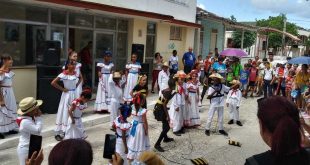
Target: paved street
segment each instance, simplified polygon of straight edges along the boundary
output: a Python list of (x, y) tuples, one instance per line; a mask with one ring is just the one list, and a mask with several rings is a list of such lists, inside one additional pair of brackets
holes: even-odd
[[(247, 99), (243, 99), (241, 108), (240, 109), (240, 117), (244, 126), (240, 127), (236, 125), (227, 125), (228, 119), (228, 109), (225, 107), (225, 129), (229, 133), (229, 137), (242, 143), (242, 147), (237, 147), (228, 145), (228, 138), (218, 134), (215, 129), (217, 118), (213, 121), (212, 132), (210, 137), (207, 137), (204, 133), (204, 128), (206, 121), (208, 109), (209, 101), (205, 99), (203, 103), (201, 115), (202, 123), (203, 125), (197, 129), (192, 129), (186, 130), (186, 134), (179, 137), (174, 136), (170, 131), (169, 136), (174, 138), (175, 142), (162, 144), (166, 152), (162, 153), (158, 153), (167, 164), (191, 164), (189, 159), (194, 158), (203, 157), (207, 159), (210, 165), (239, 165), (244, 164), (246, 158), (254, 154), (267, 150), (267, 147), (260, 137), (258, 125), (258, 121), (256, 117), (256, 98), (249, 98)], [(110, 129), (108, 122), (98, 122), (102, 124), (87, 127), (86, 131), (88, 135), (88, 141), (90, 141), (93, 147), (94, 155), (94, 165), (98, 165), (107, 164), (107, 160), (102, 159), (104, 139), (105, 134), (109, 133), (113, 133)], [(16, 147), (3, 150), (0, 151), (0, 160), (2, 165), (9, 165), (18, 164), (17, 154), (16, 153)], [(161, 130), (161, 124), (155, 120), (151, 111), (149, 111), (148, 116), (150, 135), (150, 140), (153, 146), (157, 139)], [(43, 144), (45, 157), (44, 164), (47, 164), (48, 154), (52, 148), (57, 142), (51, 134), (44, 136)], [(152, 109), (157, 95), (152, 95), (148, 97), (149, 109)], [(94, 115), (89, 109), (86, 113), (85, 118), (88, 118), (99, 114)], [(53, 124), (52, 117), (47, 117), (45, 123)], [(105, 121), (108, 118), (105, 115)]]

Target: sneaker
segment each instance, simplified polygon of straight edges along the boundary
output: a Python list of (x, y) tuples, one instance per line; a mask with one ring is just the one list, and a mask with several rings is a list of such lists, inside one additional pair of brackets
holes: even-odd
[(154, 147), (157, 151), (161, 152), (164, 152), (165, 150), (159, 145), (155, 145)]
[(60, 135), (56, 135), (55, 138), (57, 141), (62, 141), (62, 137)]
[(12, 130), (7, 133), (12, 134), (17, 134), (18, 132), (19, 131)]
[(5, 137), (1, 132), (0, 135), (0, 139), (5, 139)]
[(219, 130), (219, 133), (225, 136), (228, 136), (228, 133), (227, 132), (223, 130)]
[(166, 143), (171, 142), (175, 140), (172, 138), (167, 138), (162, 141)]
[(205, 134), (208, 136), (210, 136), (210, 131), (209, 130), (205, 130)]
[(231, 120), (227, 123), (230, 125), (234, 123), (234, 122), (235, 121)]
[(181, 133), (179, 132), (173, 132), (173, 134), (177, 136), (181, 136)]
[(238, 121), (235, 123), (239, 126), (243, 126), (241, 122), (239, 121)]

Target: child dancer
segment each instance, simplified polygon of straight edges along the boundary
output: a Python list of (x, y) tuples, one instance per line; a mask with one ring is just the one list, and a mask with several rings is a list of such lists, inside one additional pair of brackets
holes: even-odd
[[(72, 51), (71, 53), (70, 51), (67, 62), (70, 62), (75, 63), (76, 67), (75, 69), (76, 75), (80, 77), (81, 72), (81, 68), (82, 64), (78, 62), (77, 61), (78, 56), (76, 52), (74, 51)], [(77, 96), (80, 96), (81, 92), (82, 93), (83, 77), (82, 75), (81, 77), (81, 83), (79, 85), (76, 89)], [(65, 66), (63, 66), (63, 70), (65, 70)], [(77, 83), (79, 80), (80, 79), (77, 79)]]
[(210, 99), (210, 110), (209, 108), (207, 123), (205, 133), (208, 136), (210, 136), (210, 129), (212, 120), (214, 116), (215, 111), (217, 111), (218, 115), (218, 121), (219, 133), (223, 135), (228, 136), (227, 132), (225, 131), (224, 130), (223, 125), (224, 101), (224, 93), (229, 91), (231, 89), (223, 84), (224, 80), (222, 76), (221, 75), (217, 73), (214, 73), (209, 77), (213, 79), (213, 85), (209, 87), (208, 92), (208, 97), (206, 98)]
[(237, 80), (233, 80), (231, 83), (233, 87), (232, 88), (229, 92), (227, 96), (226, 104), (230, 111), (230, 122), (229, 120), (228, 124), (233, 124), (235, 120), (236, 122), (236, 124), (240, 126), (242, 126), (242, 124), (239, 120), (239, 109), (241, 101), (242, 94), (239, 88), (240, 82)]
[(198, 106), (199, 98), (199, 86), (198, 75), (197, 70), (192, 70), (190, 74), (191, 78), (191, 80), (187, 82), (186, 87), (186, 88), (188, 92), (188, 106), (187, 110), (189, 113), (188, 115), (190, 120), (189, 125), (190, 126), (199, 126), (200, 124), (200, 118)]
[(0, 116), (0, 139), (1, 139), (5, 138), (3, 134), (4, 133), (15, 134), (18, 132), (14, 130), (17, 129), (16, 119), (17, 117), (16, 111), (17, 111), (16, 101), (13, 90), (12, 85), (12, 80), (15, 74), (9, 69), (12, 67), (13, 60), (11, 56), (5, 55), (1, 57), (0, 68), (0, 83), (1, 83), (0, 87), (1, 91), (0, 95), (1, 99)]
[(128, 102), (132, 101), (132, 97), (130, 93), (135, 86), (138, 80), (139, 74), (139, 70), (140, 72), (141, 67), (140, 63), (135, 60), (137, 60), (137, 56), (136, 54), (132, 54), (131, 57), (131, 63), (127, 64), (126, 67), (126, 68), (128, 71), (127, 79), (124, 91), (124, 97), (123, 95), (124, 101)]
[(174, 79), (175, 78), (177, 83), (176, 86), (176, 92), (177, 92), (172, 99), (172, 103), (171, 103), (169, 112), (170, 120), (170, 124), (173, 130), (173, 133), (177, 136), (181, 136), (182, 133), (185, 133), (183, 126), (184, 122), (184, 116), (183, 116), (185, 109), (185, 104), (187, 92), (186, 91), (186, 86), (184, 82), (184, 81), (187, 76), (184, 72), (183, 70), (179, 71), (174, 75)]
[(104, 59), (103, 63), (98, 63), (97, 66), (99, 69), (98, 74), (99, 80), (96, 98), (94, 111), (101, 113), (109, 113), (108, 106), (110, 103), (110, 90), (108, 81), (112, 74), (111, 75), (114, 65), (111, 61), (111, 58), (112, 54), (110, 51), (106, 51), (104, 52), (103, 61)]
[(148, 133), (148, 124), (146, 115), (147, 111), (146, 109), (141, 107), (145, 102), (145, 97), (141, 94), (137, 93), (133, 98), (132, 112), (133, 118), (132, 123), (132, 127), (130, 131), (130, 134), (128, 142), (128, 153), (127, 158), (131, 161), (138, 158), (142, 152), (150, 149), (150, 145)]
[[(57, 113), (56, 123), (56, 127), (55, 132), (56, 132), (55, 139), (59, 141), (63, 139), (66, 129), (68, 121), (68, 113), (69, 107), (73, 100), (77, 98), (76, 93), (76, 89), (79, 84), (80, 84), (81, 80), (81, 75), (77, 76), (75, 71), (76, 65), (75, 67), (75, 63), (69, 62), (66, 65), (66, 70), (64, 71), (55, 78), (50, 84), (59, 90), (63, 92), (62, 93)], [(63, 81), (64, 87), (60, 86), (58, 83), (59, 81)], [(77, 79), (79, 79), (78, 83)]]
[[(114, 72), (113, 74), (113, 78), (109, 80), (109, 84), (111, 93), (111, 104), (109, 105), (110, 115), (111, 128), (113, 125), (114, 120), (118, 117), (119, 113), (120, 103), (123, 103), (123, 97), (122, 99), (123, 93), (123, 86), (124, 82), (125, 81), (121, 80), (122, 76), (120, 72)], [(112, 130), (114, 130), (113, 127)]]
[[(140, 75), (138, 79), (138, 83), (133, 89), (130, 94), (131, 94), (132, 98), (135, 94), (139, 93), (141, 94), (146, 98), (148, 94), (147, 78), (147, 76), (145, 75)], [(142, 108), (146, 108), (147, 107), (147, 103), (145, 99), (144, 105), (143, 103), (142, 106), (141, 104)]]
[(123, 160), (124, 161), (123, 165), (128, 165), (127, 157), (128, 151), (127, 143), (129, 139), (129, 132), (132, 124), (127, 121), (127, 118), (131, 116), (131, 106), (127, 104), (122, 104), (120, 108), (119, 107), (120, 113), (120, 115), (114, 120), (113, 125), (113, 126), (116, 131), (116, 137), (117, 135), (116, 143), (115, 152), (119, 154)]
[(68, 126), (65, 134), (65, 138), (63, 139), (86, 139), (87, 137), (86, 133), (85, 135), (85, 130), (83, 125), (81, 117), (82, 117), (82, 110), (86, 109), (87, 107), (87, 102), (91, 99), (92, 93), (90, 89), (84, 89), (81, 94), (79, 98), (75, 99), (71, 104), (71, 106), (69, 110), (69, 115)]

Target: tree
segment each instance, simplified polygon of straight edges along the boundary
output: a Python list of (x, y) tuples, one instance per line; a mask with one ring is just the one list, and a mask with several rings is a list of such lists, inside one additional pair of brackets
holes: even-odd
[[(282, 31), (284, 26), (284, 19), (286, 19), (286, 16), (283, 14), (278, 15), (280, 16), (273, 17), (271, 16), (267, 19), (256, 20), (256, 25), (262, 27), (269, 27), (277, 29)], [(268, 35), (269, 40), (268, 43), (268, 47), (274, 48), (281, 47), (282, 45), (282, 34), (273, 32), (267, 32), (266, 35)], [(297, 36), (298, 34), (297, 30), (297, 26), (295, 24), (288, 22), (286, 24), (286, 32), (290, 33)], [(286, 37), (285, 40), (286, 44), (287, 43), (291, 40), (290, 39)]]
[[(249, 47), (253, 45), (255, 41), (256, 35), (254, 32), (246, 31), (244, 33), (244, 38), (243, 47), (245, 48)], [(238, 31), (234, 31), (232, 37), (233, 35), (233, 46), (237, 48), (241, 48), (242, 32), (241, 30), (236, 30)], [(237, 19), (233, 16), (235, 15), (231, 15), (230, 18), (233, 22), (237, 22)]]

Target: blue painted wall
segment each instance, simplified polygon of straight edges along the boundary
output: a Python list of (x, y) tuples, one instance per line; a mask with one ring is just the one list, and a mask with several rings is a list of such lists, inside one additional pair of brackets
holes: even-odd
[(224, 49), (225, 35), (225, 28), (223, 24), (219, 22), (214, 21), (206, 19), (201, 20), (201, 22), (204, 29), (203, 44), (202, 54), (204, 58), (210, 51), (214, 52), (214, 50), (210, 50), (211, 42), (211, 37), (212, 29), (217, 29), (217, 41), (216, 46), (220, 52)]

